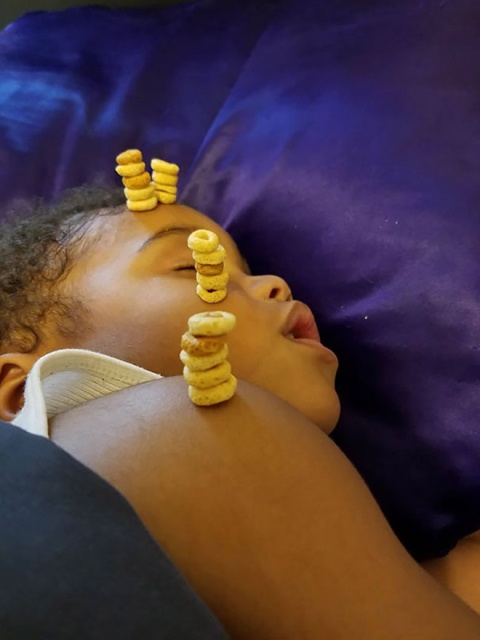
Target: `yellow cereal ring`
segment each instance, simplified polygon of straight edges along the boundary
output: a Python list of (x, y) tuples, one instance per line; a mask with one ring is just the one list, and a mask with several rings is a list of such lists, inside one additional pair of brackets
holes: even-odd
[(151, 163), (151, 167), (153, 171), (166, 174), (173, 175), (178, 175), (180, 169), (178, 165), (171, 163), (165, 161), (160, 159), (152, 159)]
[(198, 252), (213, 252), (219, 247), (219, 237), (212, 231), (204, 229), (198, 229), (190, 234), (187, 240), (188, 247), (193, 251)]
[(178, 182), (178, 176), (154, 171), (152, 174), (153, 181), (158, 185), (158, 187), (165, 185), (170, 186), (176, 186)]
[(144, 161), (139, 163), (134, 163), (126, 165), (118, 165), (115, 170), (120, 176), (125, 177), (133, 177), (138, 176), (145, 172), (145, 165)]
[(211, 291), (206, 290), (198, 284), (196, 290), (197, 295), (205, 302), (212, 304), (221, 302), (226, 298), (227, 294), (227, 288)]
[(229, 377), (231, 373), (231, 364), (227, 361), (225, 361), (205, 371), (191, 371), (186, 365), (183, 370), (183, 375), (186, 382), (190, 385), (200, 389), (204, 389), (212, 387), (226, 381)]
[(177, 186), (163, 185), (158, 185), (157, 183), (153, 183), (155, 184), (155, 188), (169, 194), (176, 195), (177, 195), (178, 190)]
[(123, 177), (122, 181), (125, 187), (131, 189), (140, 189), (148, 187), (151, 183), (151, 176), (147, 171), (137, 176), (131, 177)]
[(146, 200), (133, 201), (135, 200), (127, 200), (127, 207), (130, 211), (137, 212), (149, 211), (155, 209), (158, 205), (157, 197), (155, 196)]
[(217, 311), (210, 311), (198, 313), (191, 316), (188, 320), (188, 329), (193, 336), (219, 336), (230, 333), (236, 327), (236, 318), (234, 314), (224, 311), (219, 310)]
[(155, 193), (158, 200), (160, 202), (163, 204), (173, 204), (175, 203), (177, 198), (176, 194), (172, 194), (166, 193), (162, 191), (156, 190)]
[(141, 150), (135, 149), (130, 149), (121, 153), (116, 157), (116, 161), (118, 165), (125, 165), (134, 163), (138, 163), (142, 162), (143, 158)]
[(226, 271), (221, 274), (212, 276), (207, 276), (197, 273), (196, 276), (197, 283), (204, 289), (208, 291), (217, 291), (226, 288), (229, 280), (229, 275)]
[(229, 351), (228, 350), (228, 345), (224, 344), (220, 351), (216, 352), (216, 353), (204, 356), (192, 356), (183, 350), (180, 353), (180, 359), (184, 365), (188, 367), (192, 371), (204, 371), (213, 367), (219, 364), (227, 359)]
[(145, 200), (155, 195), (155, 188), (153, 184), (151, 184), (147, 187), (142, 189), (132, 189), (126, 188), (124, 189), (125, 197), (130, 200), (134, 200), (136, 201), (141, 200)]
[(225, 382), (208, 389), (199, 389), (189, 385), (188, 391), (189, 397), (194, 404), (200, 406), (212, 406), (226, 401), (230, 399), (234, 396), (237, 386), (237, 380), (232, 374)]
[(202, 275), (209, 276), (218, 275), (222, 273), (224, 268), (224, 263), (220, 263), (215, 265), (206, 265), (195, 262), (195, 268), (198, 273)]
[(195, 261), (201, 264), (213, 265), (217, 265), (223, 263), (226, 257), (226, 252), (222, 245), (218, 245), (215, 251), (207, 252), (203, 252), (193, 251), (192, 256)]
[(220, 351), (223, 346), (226, 342), (226, 336), (224, 335), (211, 337), (201, 336), (194, 336), (189, 332), (187, 332), (182, 335), (181, 342), (181, 349), (185, 351), (190, 355), (195, 356), (203, 356), (212, 354)]

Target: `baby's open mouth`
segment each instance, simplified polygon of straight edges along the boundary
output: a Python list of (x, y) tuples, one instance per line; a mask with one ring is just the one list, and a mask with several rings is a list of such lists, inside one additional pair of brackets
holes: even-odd
[(308, 306), (300, 302), (295, 301), (283, 329), (283, 334), (285, 338), (296, 340), (301, 340), (305, 339), (320, 342), (320, 336), (313, 315)]

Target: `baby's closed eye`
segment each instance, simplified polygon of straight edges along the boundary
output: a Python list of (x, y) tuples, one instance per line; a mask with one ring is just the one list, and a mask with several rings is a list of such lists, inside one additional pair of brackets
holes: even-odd
[(191, 265), (180, 265), (175, 267), (174, 270), (176, 271), (191, 270), (195, 270), (195, 265), (193, 264), (189, 264)]

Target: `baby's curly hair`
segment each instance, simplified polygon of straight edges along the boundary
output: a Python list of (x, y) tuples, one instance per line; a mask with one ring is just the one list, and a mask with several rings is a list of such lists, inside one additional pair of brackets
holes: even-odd
[(119, 208), (125, 201), (122, 191), (109, 189), (99, 186), (87, 186), (74, 189), (66, 193), (58, 203), (49, 205), (41, 201), (26, 205), (17, 204), (0, 224), (0, 353), (11, 351), (29, 353), (35, 350), (44, 337), (44, 328), (52, 323), (62, 337), (73, 337), (88, 327), (88, 315), (80, 300), (62, 289), (62, 284), (82, 249), (83, 241), (89, 222), (97, 215), (112, 215), (124, 210)]

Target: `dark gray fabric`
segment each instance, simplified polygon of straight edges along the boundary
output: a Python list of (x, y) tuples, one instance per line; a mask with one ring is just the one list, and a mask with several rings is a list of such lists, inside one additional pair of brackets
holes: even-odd
[(26, 433), (0, 421), (0, 636), (2, 640), (149, 640), (221, 640), (227, 637), (213, 616), (151, 537), (127, 502), (108, 484), (49, 441)]

